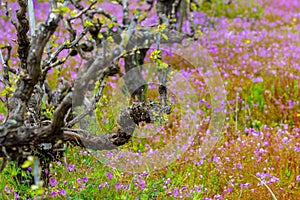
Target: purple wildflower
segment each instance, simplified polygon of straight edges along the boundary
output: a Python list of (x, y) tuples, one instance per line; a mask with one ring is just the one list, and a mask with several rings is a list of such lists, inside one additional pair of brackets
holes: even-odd
[(300, 182), (300, 175), (297, 175), (296, 178), (297, 181)]
[(87, 183), (88, 182), (88, 178), (87, 177), (83, 177), (82, 181), (83, 179), (83, 182)]
[(178, 196), (179, 192), (177, 186), (174, 190), (174, 194), (173, 194), (175, 198)]
[(121, 184), (118, 182), (116, 185), (116, 190), (120, 190), (121, 188)]
[(15, 199), (19, 199), (20, 197), (18, 193), (16, 192), (14, 192), (14, 197)]
[(214, 196), (214, 199), (223, 199), (223, 196), (218, 194)]
[(248, 183), (244, 183), (246, 184), (241, 184), (240, 187), (241, 188), (251, 187), (249, 186), (252, 184)]
[(57, 192), (53, 191), (51, 192), (51, 196), (54, 196), (52, 197), (56, 196)]
[(112, 179), (113, 176), (112, 173), (108, 172), (106, 173), (109, 180)]
[(65, 196), (66, 196), (66, 191), (64, 190), (60, 190), (59, 189), (58, 194)]
[(69, 165), (68, 167), (68, 171), (71, 172), (75, 169), (75, 165)]
[(143, 191), (145, 187), (145, 181), (144, 180), (140, 180), (140, 187)]
[(50, 180), (50, 184), (53, 188), (56, 184), (56, 179), (55, 178), (51, 178)]

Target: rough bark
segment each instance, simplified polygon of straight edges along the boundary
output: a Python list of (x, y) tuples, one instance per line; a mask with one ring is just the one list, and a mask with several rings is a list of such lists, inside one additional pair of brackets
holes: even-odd
[[(26, 15), (27, 0), (18, 0), (20, 8), (17, 12), (17, 21), (12, 21), (16, 28), (18, 39), (18, 51), (20, 63), (18, 74), (20, 78), (16, 89), (8, 101), (8, 113), (6, 121), (0, 125), (0, 157), (20, 163), (29, 155), (43, 154), (49, 159), (48, 153), (54, 151), (61, 151), (62, 145), (68, 141), (76, 145), (96, 150), (107, 150), (116, 148), (128, 142), (136, 126), (140, 122), (153, 123), (157, 118), (170, 111), (166, 103), (167, 88), (165, 86), (166, 74), (161, 73), (160, 78), (162, 83), (159, 89), (164, 101), (160, 104), (151, 102), (145, 103), (142, 93), (146, 84), (138, 71), (126, 79), (128, 88), (139, 80), (142, 86), (139, 90), (131, 91), (132, 96), (137, 96), (140, 102), (123, 109), (118, 120), (120, 127), (116, 132), (105, 134), (93, 135), (84, 130), (72, 128), (82, 116), (70, 117), (72, 106), (82, 105), (85, 90), (89, 87), (89, 83), (99, 81), (103, 83), (107, 77), (120, 73), (120, 69), (114, 64), (120, 57), (124, 57), (123, 52), (133, 50), (133, 54), (125, 57), (125, 68), (126, 72), (143, 65), (145, 56), (151, 45), (157, 43), (157, 34), (146, 27), (137, 28), (139, 13), (130, 20), (127, 0), (117, 1), (123, 8), (123, 24), (117, 24), (117, 30), (102, 30), (102, 25), (100, 21), (94, 22), (92, 26), (83, 28), (82, 32), (78, 35), (71, 22), (76, 19), (88, 20), (98, 13), (115, 22), (117, 21), (115, 17), (101, 9), (92, 7), (98, 2), (93, 2), (87, 7), (83, 7), (79, 1), (65, 1), (64, 6), (71, 2), (79, 11), (77, 15), (69, 18), (63, 17), (63, 13), (55, 12), (58, 7), (56, 0), (50, 1), (51, 7), (47, 20), (39, 25), (34, 35), (28, 38), (29, 24)], [(83, 60), (88, 60), (85, 69), (71, 86), (64, 82), (63, 78), (59, 80), (65, 84), (65, 89), (52, 91), (45, 81), (48, 71), (53, 68), (63, 64), (66, 60), (58, 60), (58, 55), (65, 49), (69, 50), (68, 56), (79, 54)], [(171, 13), (174, 18), (174, 8), (180, 1), (157, 1), (157, 13), (161, 19), (160, 22), (168, 26), (163, 32), (169, 39), (160, 39), (158, 43), (179, 43), (191, 35), (177, 32), (170, 24)], [(62, 19), (65, 27), (70, 35), (70, 42), (61, 44), (54, 53), (46, 46)], [(37, 110), (44, 95), (48, 95), (48, 104), (55, 107), (52, 119), (48, 119), (42, 116), (41, 111), (33, 112), (31, 118), (26, 115), (27, 110)], [(114, 34), (115, 47), (110, 50), (106, 49), (105, 40), (98, 37), (100, 33), (106, 38), (110, 34)], [(102, 97), (99, 91), (93, 102), (93, 106)], [(47, 58), (42, 61), (45, 48), (47, 48)], [(91, 39), (83, 40), (87, 34), (91, 34)], [(91, 112), (93, 107), (88, 107), (85, 115)], [(48, 166), (49, 162), (44, 160), (41, 165)], [(140, 54), (136, 53), (135, 47), (139, 47)], [(103, 49), (102, 53), (97, 52), (97, 47)], [(6, 70), (10, 69), (6, 58)], [(10, 77), (6, 77), (8, 86)]]

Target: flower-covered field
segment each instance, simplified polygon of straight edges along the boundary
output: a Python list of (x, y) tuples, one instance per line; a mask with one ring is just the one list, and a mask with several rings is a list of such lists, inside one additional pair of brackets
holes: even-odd
[[(229, 6), (213, 0), (211, 4), (203, 4), (202, 8), (194, 13), (198, 39), (195, 43), (202, 47), (212, 58), (221, 75), (226, 92), (226, 117), (222, 132), (222, 138), (205, 157), (194, 156), (197, 144), (190, 145), (183, 155), (177, 157), (175, 161), (156, 170), (137, 172), (125, 170), (115, 166), (118, 162), (114, 157), (116, 152), (91, 152), (70, 146), (66, 153), (66, 163), (62, 161), (53, 163), (49, 172), (51, 177), (49, 187), (42, 190), (46, 199), (238, 199), (300, 199), (300, 33), (300, 0), (266, 0), (248, 1), (233, 1)], [(2, 171), (0, 178), (0, 199), (10, 199), (17, 198), (26, 192), (28, 196), (39, 198), (36, 190), (17, 184), (12, 178), (16, 172), (12, 163)], [(152, 141), (136, 139), (120, 148), (129, 152), (144, 152), (155, 155), (155, 148), (168, 141), (180, 125), (174, 123), (165, 133)], [(60, 73), (70, 79), (76, 79), (76, 71), (83, 65), (73, 57), (60, 69), (53, 69), (47, 80), (52, 88), (57, 87), (57, 78)], [(188, 80), (198, 90), (191, 92), (197, 94), (204, 122), (211, 113), (209, 100), (200, 100), (209, 97), (202, 77), (194, 76)], [(16, 35), (15, 30), (0, 9), (0, 45), (9, 42), (13, 45)], [(48, 3), (38, 1), (36, 16), (38, 22), (46, 18)], [(100, 129), (109, 132), (112, 128), (111, 114), (107, 106)], [(169, 62), (187, 76), (194, 73), (187, 65), (174, 61), (169, 56)], [(115, 5), (104, 3), (102, 7), (119, 17), (120, 9)], [(57, 43), (64, 40), (63, 32), (58, 31), (52, 39)], [(4, 102), (0, 102), (0, 120), (4, 120), (6, 113)], [(108, 90), (113, 91), (116, 85), (116, 78), (110, 81)], [(99, 154), (106, 154), (111, 161), (107, 162), (99, 159)], [(135, 1), (130, 5), (133, 9), (144, 4)], [(16, 59), (11, 61), (11, 66), (17, 66), (19, 61)], [(17, 8), (17, 3), (10, 3), (13, 10)], [(185, 53), (190, 54), (194, 49), (187, 49)], [(0, 92), (1, 96), (5, 96), (7, 92)], [(13, 54), (15, 58), (17, 53), (15, 48)], [(0, 83), (1, 91), (6, 91)], [(199, 136), (204, 132), (199, 128)], [(105, 97), (102, 103), (105, 104)]]

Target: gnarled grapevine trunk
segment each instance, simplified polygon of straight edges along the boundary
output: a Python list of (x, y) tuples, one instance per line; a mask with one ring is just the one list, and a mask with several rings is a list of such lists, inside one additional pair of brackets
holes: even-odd
[[(49, 13), (46, 20), (38, 25), (36, 29), (29, 34), (29, 22), (27, 18), (27, 0), (18, 0), (19, 7), (16, 22), (11, 16), (12, 14), (7, 7), (7, 17), (11, 20), (17, 31), (18, 58), (20, 62), (17, 72), (9, 66), (10, 48), (6, 48), (6, 56), (2, 63), (5, 69), (4, 82), (10, 87), (9, 72), (17, 74), (19, 78), (16, 88), (10, 97), (6, 96), (8, 113), (6, 121), (0, 125), (0, 156), (6, 161), (15, 161), (17, 167), (21, 167), (29, 155), (39, 158), (39, 163), (35, 166), (41, 166), (42, 170), (41, 177), (31, 176), (29, 183), (18, 173), (17, 182), (30, 185), (35, 183), (34, 179), (43, 179), (47, 184), (47, 175), (46, 170), (54, 159), (60, 159), (63, 155), (65, 142), (70, 142), (75, 145), (96, 150), (109, 150), (127, 143), (130, 139), (136, 125), (142, 122), (153, 123), (157, 117), (170, 112), (166, 102), (167, 91), (166, 84), (166, 71), (161, 71), (159, 77), (160, 83), (159, 92), (163, 99), (162, 103), (146, 102), (143, 93), (146, 88), (146, 83), (138, 70), (127, 77), (126, 82), (133, 99), (138, 99), (140, 103), (124, 108), (121, 112), (118, 122), (120, 127), (116, 132), (99, 135), (93, 135), (84, 130), (72, 128), (85, 116), (92, 112), (101, 97), (106, 77), (122, 73), (120, 69), (115, 63), (121, 58), (125, 58), (125, 73), (143, 65), (145, 56), (152, 44), (169, 43), (175, 42), (180, 43), (183, 39), (193, 36), (193, 32), (188, 34), (180, 33), (174, 29), (175, 17), (181, 1), (168, 1), (158, 0), (156, 7), (160, 22), (167, 27), (161, 32), (169, 39), (157, 39), (158, 34), (147, 27), (141, 26), (139, 19), (139, 12), (135, 13), (133, 17), (129, 18), (128, 1), (117, 1), (123, 9), (123, 17), (122, 24), (117, 24), (117, 18), (104, 10), (94, 1), (87, 6), (83, 6), (80, 1), (72, 1), (66, 0), (61, 4), (54, 0), (50, 1)], [(85, 69), (71, 85), (61, 76), (59, 80), (62, 85), (59, 89), (52, 89), (47, 85), (46, 78), (49, 71), (65, 63), (68, 58), (76, 55), (86, 62)], [(99, 81), (101, 85), (90, 105), (85, 107), (83, 113), (72, 117), (72, 106), (76, 103), (81, 106), (85, 98), (84, 94), (90, 83)], [(51, 39), (61, 23), (69, 35), (68, 40), (60, 44), (57, 48), (51, 47)], [(74, 20), (82, 20), (83, 27), (80, 32), (73, 25)], [(51, 118), (45, 114), (45, 107), (54, 109)], [(137, 90), (131, 90), (131, 86), (139, 81), (142, 86)], [(107, 41), (111, 36), (114, 40), (113, 49), (108, 45)], [(98, 15), (104, 16), (108, 23), (96, 19)], [(72, 15), (68, 5), (74, 5), (76, 11)], [(68, 52), (66, 57), (60, 59), (59, 55), (65, 50)], [(132, 53), (126, 56), (124, 52), (136, 48)], [(113, 27), (104, 25), (113, 22)]]

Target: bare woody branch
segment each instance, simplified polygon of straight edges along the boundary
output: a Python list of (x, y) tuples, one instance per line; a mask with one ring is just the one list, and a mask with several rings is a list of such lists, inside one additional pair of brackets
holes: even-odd
[[(8, 107), (9, 115), (6, 122), (0, 126), (0, 157), (5, 157), (6, 160), (17, 160), (21, 156), (27, 156), (26, 151), (30, 153), (43, 149), (41, 144), (46, 143), (52, 151), (60, 144), (68, 141), (80, 146), (97, 150), (106, 150), (113, 149), (128, 142), (131, 137), (136, 125), (140, 122), (152, 123), (164, 113), (169, 113), (166, 104), (166, 88), (160, 88), (160, 93), (163, 98), (163, 105), (152, 102), (135, 104), (122, 110), (118, 121), (119, 129), (113, 133), (93, 135), (84, 130), (71, 128), (85, 116), (91, 112), (101, 97), (105, 81), (108, 76), (118, 73), (120, 69), (113, 64), (121, 57), (125, 58), (125, 67), (127, 71), (137, 66), (142, 65), (147, 52), (151, 45), (157, 43), (157, 48), (162, 43), (180, 43), (190, 35), (177, 32), (171, 25), (169, 16), (174, 17), (179, 1), (157, 1), (157, 13), (161, 22), (168, 26), (162, 33), (168, 37), (161, 38), (148, 27), (137, 27), (139, 15), (139, 11), (131, 21), (129, 13), (129, 0), (117, 0), (123, 9), (123, 24), (117, 24), (117, 31), (113, 32), (110, 28), (102, 30), (103, 26), (101, 21), (93, 22), (93, 26), (84, 27), (82, 32), (78, 34), (70, 21), (77, 19), (83, 20), (88, 19), (93, 19), (94, 15), (103, 15), (112, 22), (117, 23), (117, 18), (100, 8), (93, 8), (97, 1), (93, 1), (89, 6), (84, 7), (80, 4), (80, 0), (65, 0), (64, 6), (71, 2), (80, 12), (73, 17), (63, 19), (65, 27), (70, 34), (69, 42), (61, 44), (56, 51), (51, 52), (49, 41), (63, 17), (59, 12), (54, 12), (58, 5), (56, 0), (50, 0), (51, 9), (47, 20), (39, 25), (34, 34), (28, 37), (29, 23), (26, 17), (27, 0), (18, 0), (20, 8), (17, 12), (17, 22), (13, 22), (17, 30), (18, 42), (18, 51), (21, 64), (20, 80), (15, 91), (9, 100)], [(57, 60), (58, 55), (65, 49), (69, 49), (67, 59), (74, 49), (80, 54), (82, 59), (88, 60), (85, 69), (73, 85), (67, 84), (62, 91), (51, 91), (51, 88), (44, 83), (49, 69), (65, 63), (65, 60)], [(25, 111), (30, 107), (30, 100), (37, 89), (41, 94), (39, 98), (43, 97), (43, 92), (48, 94), (48, 103), (56, 106), (52, 119), (45, 119), (39, 126), (29, 125), (24, 122)], [(97, 81), (98, 79), (102, 84), (97, 94), (91, 104), (83, 113), (69, 120), (65, 119), (70, 115), (72, 106), (81, 105), (84, 98), (84, 94), (91, 81)], [(79, 42), (85, 37), (86, 41), (95, 46), (92, 58), (84, 55), (84, 44)], [(8, 67), (8, 59), (4, 58), (2, 62), (5, 70), (5, 80), (9, 85), (8, 71), (14, 71)], [(105, 37), (117, 32), (118, 36), (112, 36), (117, 39), (112, 47), (107, 44)], [(124, 52), (134, 51), (135, 47), (139, 47), (140, 55), (124, 57)], [(48, 58), (42, 63), (43, 52), (47, 43)], [(166, 73), (161, 74), (160, 79), (161, 85), (166, 85)], [(62, 96), (59, 100), (55, 99), (55, 92)], [(9, 58), (11, 49), (7, 48), (7, 57)], [(45, 91), (41, 91), (39, 87), (45, 85)], [(98, 38), (98, 33), (103, 35), (103, 40)], [(96, 52), (101, 48), (102, 53)]]
[[(25, 69), (26, 69), (25, 74), (21, 78), (21, 80), (16, 90), (10, 100), (9, 105), (10, 110), (9, 111), (10, 115), (9, 119), (16, 120), (20, 125), (23, 122), (26, 105), (30, 98), (33, 91), (34, 87), (37, 83), (41, 75), (41, 60), (45, 46), (51, 36), (57, 28), (58, 24), (62, 17), (59, 13), (50, 12), (47, 21), (39, 26), (36, 34), (31, 39), (30, 49), (29, 47), (28, 38), (23, 38), (26, 34), (29, 28), (28, 27), (28, 20), (24, 19), (24, 12), (26, 12), (26, 3), (22, 1), (18, 1), (22, 6), (23, 11), (18, 14), (20, 19), (24, 25), (26, 24), (27, 28), (24, 30), (20, 28), (18, 32), (20, 42), (19, 47), (26, 48), (25, 52), (28, 52), (28, 56), (24, 54), (21, 58)], [(27, 42), (25, 44), (23, 40)]]
[(28, 37), (27, 34), (29, 30), (29, 22), (26, 15), (27, 9), (27, 0), (18, 0), (19, 8), (19, 9), (17, 12), (17, 16), (18, 22), (15, 22), (13, 23), (17, 31), (18, 41), (18, 53), (21, 63), (21, 69), (26, 71), (27, 67), (27, 60), (29, 52), (30, 46), (30, 42)]

